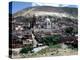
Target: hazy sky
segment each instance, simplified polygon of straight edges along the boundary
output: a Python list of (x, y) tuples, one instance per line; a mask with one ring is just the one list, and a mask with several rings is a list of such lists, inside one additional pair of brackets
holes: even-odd
[[(32, 3), (30, 2), (27, 3), (23, 2), (12, 2), (12, 6), (10, 6), (9, 11), (10, 10), (11, 10), (10, 8), (12, 8), (12, 12), (13, 13), (14, 13), (25, 8), (33, 6), (32, 5)], [(11, 13), (11, 11), (9, 12)], [(10, 4), (11, 4), (11, 3), (10, 2)]]
[[(75, 5), (68, 5), (56, 4), (50, 4), (38, 3), (25, 2), (13, 2), (9, 4), (9, 13), (13, 13), (12, 14), (17, 12), (18, 11), (22, 10), (22, 9), (34, 6), (48, 6), (46, 5), (50, 6), (48, 5), (53, 6), (60, 7), (58, 6), (67, 7), (75, 7), (75, 8), (79, 6)], [(11, 6), (11, 4), (12, 4), (12, 5)], [(12, 8), (12, 9), (11, 10), (11, 8)]]

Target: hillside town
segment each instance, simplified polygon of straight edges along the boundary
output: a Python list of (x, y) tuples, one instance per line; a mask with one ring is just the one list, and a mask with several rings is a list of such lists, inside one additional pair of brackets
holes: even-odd
[[(50, 12), (50, 7), (48, 7), (49, 10), (45, 10), (43, 11), (43, 8), (45, 7), (41, 7), (40, 8), (36, 7), (36, 8), (37, 9), (33, 8), (29, 10), (27, 12), (25, 8), (22, 15), (21, 11), (19, 14), (19, 12), (13, 15), (10, 15), (9, 19), (11, 20), (10, 23), (11, 24), (10, 33), (9, 33), (11, 37), (10, 36), (9, 51), (10, 57), (14, 58), (23, 57), (28, 57), (43, 56), (52, 56), (67, 55), (74, 55), (78, 54), (77, 49), (78, 51), (78, 20), (77, 16), (75, 16), (67, 12), (63, 9), (58, 12), (57, 13), (56, 8), (52, 8), (51, 6), (52, 12), (51, 10)], [(69, 50), (70, 50), (70, 51), (66, 53), (67, 52), (61, 53), (62, 52), (66, 49)], [(77, 12), (73, 9), (74, 11), (72, 12), (76, 12), (75, 13)], [(44, 53), (43, 51), (48, 51)], [(42, 10), (40, 9), (41, 8), (42, 8)], [(55, 52), (57, 53), (52, 53)], [(75, 15), (77, 15), (76, 13)], [(57, 50), (58, 48), (58, 52)], [(35, 11), (36, 10), (38, 11)], [(51, 52), (52, 51), (54, 52)]]

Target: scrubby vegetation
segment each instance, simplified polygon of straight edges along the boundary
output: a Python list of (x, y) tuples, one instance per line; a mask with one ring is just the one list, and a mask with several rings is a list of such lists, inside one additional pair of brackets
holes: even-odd
[(29, 46), (25, 47), (23, 47), (20, 51), (21, 54), (27, 54), (28, 52), (32, 52), (33, 47)]
[(47, 36), (42, 38), (43, 43), (50, 46), (53, 45), (57, 44), (61, 37), (60, 35), (53, 35), (51, 36)]
[(73, 27), (69, 27), (64, 30), (66, 34), (66, 35), (70, 35), (75, 36), (73, 35), (78, 34), (78, 29), (74, 29)]

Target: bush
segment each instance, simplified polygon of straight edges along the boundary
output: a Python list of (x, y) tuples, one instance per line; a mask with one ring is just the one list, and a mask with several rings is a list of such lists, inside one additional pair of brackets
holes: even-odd
[(70, 34), (70, 36), (73, 32), (73, 28), (71, 27), (69, 27), (65, 29), (65, 33), (68, 34)]
[(45, 45), (51, 45), (49, 46), (57, 44), (61, 37), (60, 35), (53, 35), (51, 36), (43, 37), (42, 39), (43, 43), (47, 44)]
[(33, 48), (31, 47), (25, 47), (21, 49), (20, 53), (22, 54), (26, 54), (30, 51), (31, 52)]
[(70, 35), (75, 36), (73, 35), (78, 34), (78, 29), (76, 28), (74, 29), (73, 27), (69, 27), (65, 29), (65, 33), (68, 35)]

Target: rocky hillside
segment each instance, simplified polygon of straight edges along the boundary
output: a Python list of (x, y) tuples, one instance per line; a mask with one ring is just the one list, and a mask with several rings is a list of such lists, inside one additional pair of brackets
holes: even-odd
[[(78, 10), (77, 8), (73, 8), (63, 7), (58, 7), (46, 6), (38, 6), (34, 7), (26, 8), (12, 15), (14, 16), (12, 17), (23, 16), (27, 17), (27, 15), (32, 15), (38, 12), (44, 12), (47, 13), (45, 12), (57, 13), (71, 16), (75, 18), (77, 18)], [(54, 15), (56, 15), (55, 13)]]

